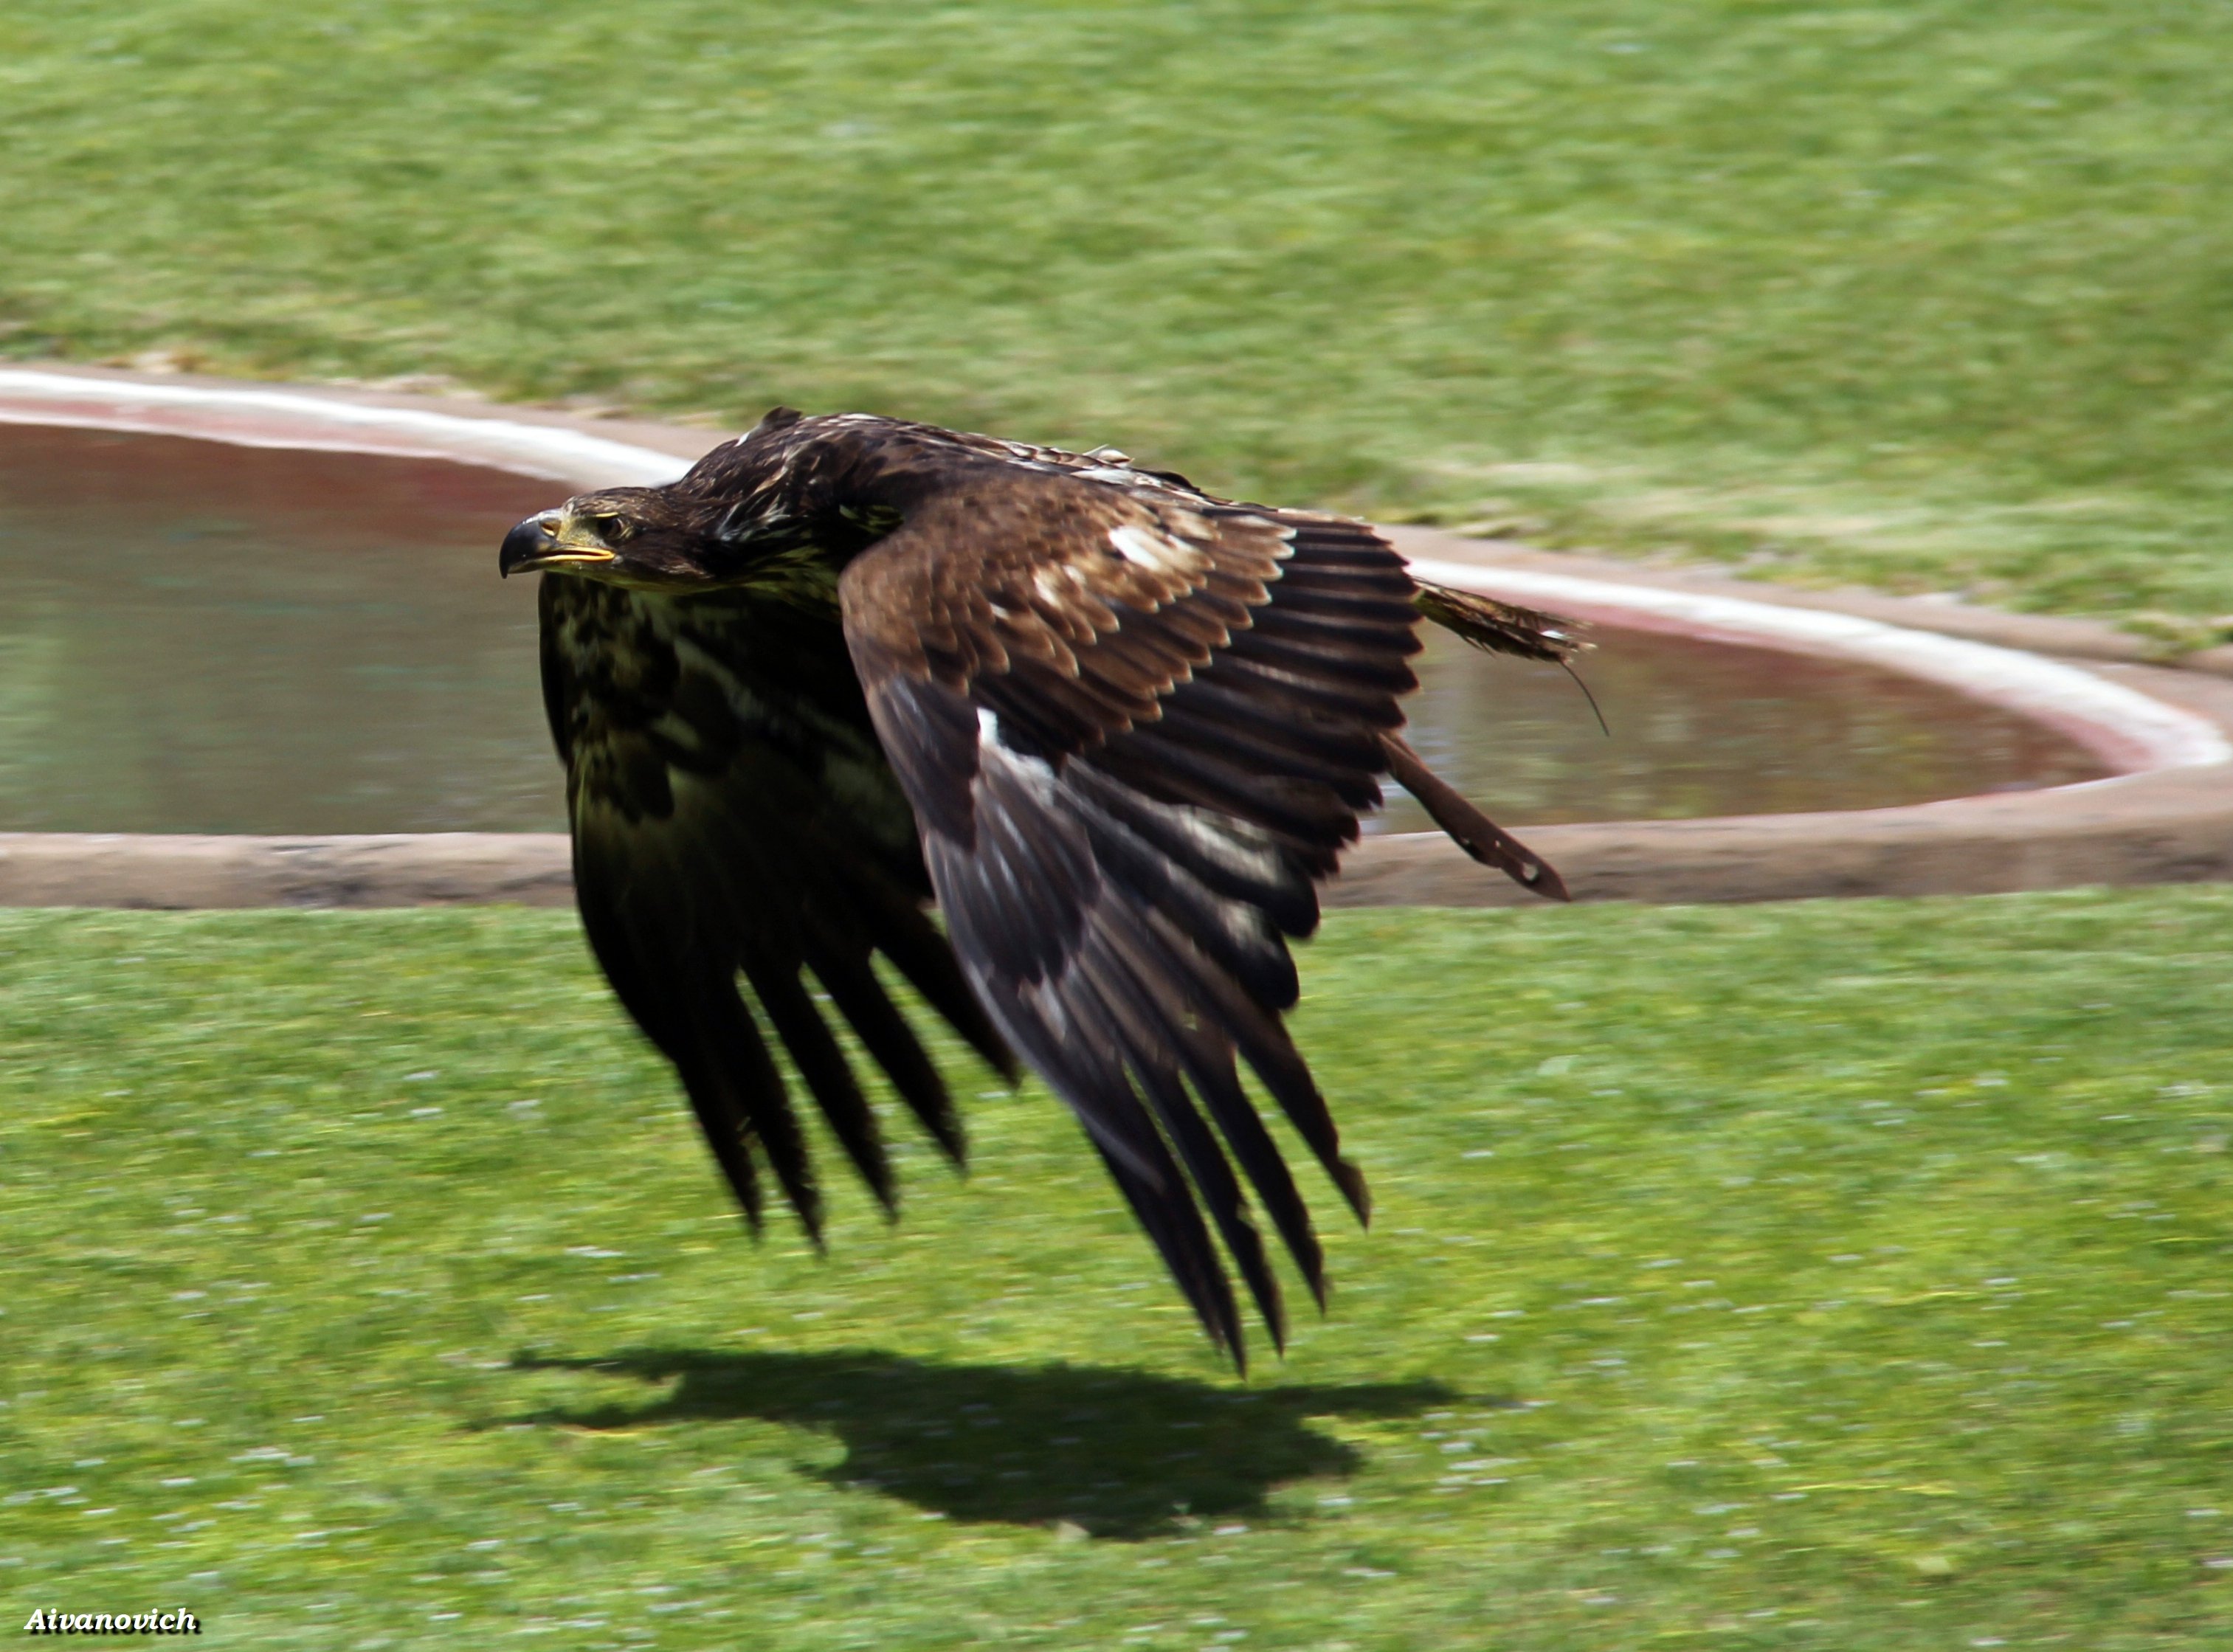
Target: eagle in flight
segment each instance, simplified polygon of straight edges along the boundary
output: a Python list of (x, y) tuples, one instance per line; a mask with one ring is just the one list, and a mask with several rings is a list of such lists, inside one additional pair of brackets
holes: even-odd
[(675, 1068), (719, 1165), (756, 1230), (768, 1170), (817, 1246), (822, 1200), (770, 1033), (887, 1212), (895, 1192), (878, 1123), (817, 998), (824, 998), (928, 1133), (958, 1162), (964, 1138), (948, 1090), (875, 967), (877, 957), (1012, 1082), (1021, 1059), (1072, 1109), (1213, 1342), (1244, 1363), (1240, 1317), (1208, 1227), (1214, 1223), (1279, 1346), (1281, 1296), (1240, 1181), (1245, 1176), (1323, 1309), (1323, 1253), (1293, 1178), (1238, 1077), (1244, 1060), (1360, 1218), (1369, 1196), (1281, 1016), (1299, 998), (1288, 940), (1313, 932), (1324, 881), (1391, 775), (1472, 855), (1540, 893), (1565, 897), (1555, 873), (1425, 769), (1400, 733), (1422, 616), (1487, 647), (1563, 662), (1574, 644), (1553, 618), (1422, 583), (1370, 527), (1334, 516), (1226, 502), (1107, 448), (1080, 455), (875, 416), (776, 411), (666, 486), (590, 491), (518, 524), (503, 541), (500, 571), (540, 570), (541, 673), (550, 723), (566, 769), (578, 902), (589, 943), (622, 1005)]

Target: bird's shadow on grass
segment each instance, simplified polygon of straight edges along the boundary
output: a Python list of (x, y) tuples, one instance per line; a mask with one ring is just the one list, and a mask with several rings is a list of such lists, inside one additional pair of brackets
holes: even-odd
[(593, 1373), (672, 1385), (649, 1403), (544, 1411), (507, 1421), (600, 1432), (757, 1418), (816, 1430), (842, 1441), (847, 1455), (820, 1475), (834, 1485), (870, 1490), (954, 1519), (1017, 1524), (1069, 1523), (1093, 1537), (1141, 1539), (1196, 1520), (1266, 1515), (1267, 1493), (1286, 1482), (1351, 1473), (1361, 1462), (1355, 1449), (1308, 1425), (1315, 1416), (1403, 1417), (1458, 1397), (1435, 1382), (1234, 1389), (1111, 1368), (947, 1364), (869, 1350), (817, 1353), (638, 1349), (596, 1358), (515, 1357), (515, 1370)]

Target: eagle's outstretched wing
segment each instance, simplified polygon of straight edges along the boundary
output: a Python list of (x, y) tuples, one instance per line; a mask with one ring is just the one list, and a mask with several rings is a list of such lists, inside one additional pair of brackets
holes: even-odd
[(1188, 1180), (1217, 1226), (1278, 1341), (1284, 1325), (1278, 1287), (1227, 1156), (1187, 1092), (1190, 1083), (1322, 1304), (1322, 1253), (1294, 1182), (1237, 1076), (1237, 1051), (1364, 1218), (1364, 1179), (1341, 1157), (1334, 1121), (1280, 1019), (1298, 993), (1286, 941), (1317, 927), (1316, 890), (1380, 794), (1416, 648), (1415, 588), (1400, 559), (1369, 527), (1338, 518), (1227, 504), (1178, 490), (1045, 472), (988, 471), (959, 478), (850, 565), (840, 582), (845, 630), (883, 746), (915, 809), (932, 881), (965, 969), (1002, 1034), (1074, 1109), (1211, 1336), (1239, 1355), (1241, 1334), (1233, 1295)]
[[(759, 1219), (756, 1159), (763, 1156), (817, 1241), (820, 1204), (808, 1154), (759, 1020), (780, 1039), (847, 1152), (888, 1210), (896, 1196), (875, 1118), (801, 973), (804, 968), (939, 1142), (959, 1161), (961, 1128), (938, 1072), (881, 985), (871, 961), (879, 952), (984, 1056), (1012, 1076), (1012, 1061), (962, 979), (947, 943), (923, 910), (929, 894), (910, 811), (878, 749), (832, 611), (755, 602), (732, 589), (675, 595), (557, 576), (542, 582), (544, 681), (553, 733), (567, 763), (577, 897), (591, 946), (625, 1007), (677, 1069), (711, 1148), (749, 1218)], [(758, 1019), (736, 987), (740, 969), (759, 1008)]]

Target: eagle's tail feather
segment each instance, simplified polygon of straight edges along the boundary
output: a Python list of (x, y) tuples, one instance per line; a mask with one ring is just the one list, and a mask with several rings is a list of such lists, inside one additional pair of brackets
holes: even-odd
[(1481, 595), (1418, 581), (1415, 574), (1413, 606), (1424, 616), (1481, 649), (1564, 666), (1578, 653), (1592, 646), (1580, 638), (1579, 622), (1554, 614), (1504, 602)]

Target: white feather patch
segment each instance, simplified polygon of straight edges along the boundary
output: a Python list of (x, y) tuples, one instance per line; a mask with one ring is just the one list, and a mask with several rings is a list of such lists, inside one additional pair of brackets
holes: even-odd
[(1109, 537), (1115, 549), (1130, 563), (1155, 571), (1173, 574), (1191, 573), (1199, 564), (1201, 553), (1168, 536), (1128, 524), (1110, 530)]
[(1003, 740), (998, 716), (989, 709), (980, 707), (978, 712), (980, 775), (999, 768), (1023, 777), (1043, 803), (1051, 803), (1058, 782), (1053, 767), (1044, 758), (1016, 751)]

